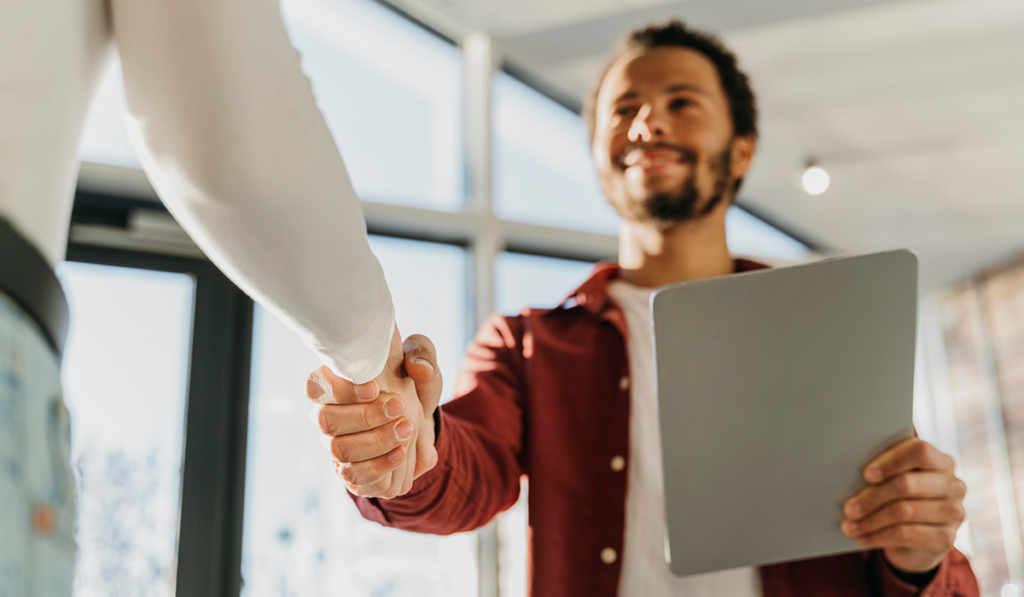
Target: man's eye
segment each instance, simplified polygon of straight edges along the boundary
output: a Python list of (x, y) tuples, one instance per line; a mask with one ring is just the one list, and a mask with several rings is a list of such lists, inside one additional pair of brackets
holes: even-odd
[(679, 109), (687, 107), (694, 104), (690, 100), (681, 98), (677, 98), (672, 101), (670, 105), (672, 109)]
[(634, 111), (634, 109), (630, 107), (620, 107), (615, 110), (615, 115), (623, 117), (630, 116)]

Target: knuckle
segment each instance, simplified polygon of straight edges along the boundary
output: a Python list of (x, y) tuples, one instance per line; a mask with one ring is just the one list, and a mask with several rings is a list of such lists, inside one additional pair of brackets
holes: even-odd
[[(366, 405), (359, 405), (356, 416), (360, 431), (361, 430), (368, 430), (374, 428), (373, 414), (372, 414), (374, 406), (379, 403), (375, 403)], [(377, 406), (378, 409), (383, 407)]]
[(955, 483), (954, 484), (955, 494), (958, 498), (962, 498), (966, 496), (967, 490), (967, 484), (962, 480), (958, 478), (954, 478)]
[(329, 410), (321, 406), (316, 416), (316, 424), (321, 433), (327, 434), (330, 433), (331, 427), (331, 418)]
[(966, 517), (966, 510), (962, 503), (957, 502), (952, 504), (952, 519), (956, 521), (958, 524), (964, 521)]
[(341, 437), (336, 437), (331, 440), (331, 451), (334, 457), (341, 463), (351, 463), (352, 459), (351, 450), (346, 441)]
[(909, 474), (903, 474), (894, 481), (894, 486), (898, 493), (905, 495), (912, 495), (917, 489), (917, 484), (915, 478)]
[(956, 528), (946, 528), (942, 534), (942, 538), (943, 546), (945, 550), (949, 550), (953, 548), (955, 543), (956, 535)]
[(912, 519), (915, 513), (916, 509), (912, 503), (907, 501), (896, 502), (894, 512), (897, 518), (903, 520), (908, 520)]
[(908, 525), (898, 525), (894, 530), (895, 539), (901, 543), (906, 544), (913, 540), (913, 529)]

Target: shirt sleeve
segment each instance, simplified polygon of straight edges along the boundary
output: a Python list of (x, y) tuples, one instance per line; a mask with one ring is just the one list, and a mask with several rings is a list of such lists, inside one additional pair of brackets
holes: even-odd
[(885, 597), (915, 597), (919, 596), (940, 597), (978, 597), (980, 593), (976, 578), (966, 557), (954, 548), (941, 562), (932, 579), (923, 587), (919, 587), (899, 577), (885, 561), (881, 551), (875, 551), (871, 553), (869, 564), (877, 581), (878, 592)]
[(484, 323), (470, 347), (456, 389), (456, 398), (442, 407), (436, 442), (438, 464), (414, 482), (412, 492), (389, 501), (352, 496), (362, 515), (369, 520), (407, 531), (436, 534), (448, 534), (473, 530), (484, 526), (497, 514), (515, 504), (519, 496), (523, 454), (523, 403), (524, 395), (522, 343), (522, 319), (493, 316)]
[(204, 252), (233, 282), (292, 329), (337, 374), (357, 384), (377, 377), (386, 362), (394, 326), (394, 310), (382, 270), (369, 248), (364, 217), (338, 151), (300, 67), (300, 55), (290, 45), (276, 0), (111, 0), (111, 18), (121, 58), (130, 119), (126, 123), (139, 159), (162, 201)]

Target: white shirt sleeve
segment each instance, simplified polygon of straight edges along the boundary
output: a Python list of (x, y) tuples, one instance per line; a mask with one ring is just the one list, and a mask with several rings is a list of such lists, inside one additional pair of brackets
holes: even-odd
[(287, 36), (276, 0), (111, 0), (113, 26), (121, 57), (130, 119), (128, 126), (135, 149), (154, 187), (173, 215), (219, 268), (243, 290), (294, 330), (336, 373), (356, 383), (368, 382), (380, 373), (387, 358), (394, 327), (394, 310), (381, 267), (369, 248), (363, 213), (336, 147)]

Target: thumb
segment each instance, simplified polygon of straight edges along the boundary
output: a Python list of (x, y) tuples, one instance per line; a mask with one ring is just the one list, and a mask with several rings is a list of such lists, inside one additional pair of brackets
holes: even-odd
[(443, 385), (442, 376), (437, 366), (436, 350), (431, 340), (423, 335), (412, 335), (407, 337), (403, 345), (405, 356), (404, 364), (407, 375), (414, 381), (417, 393), (424, 410), (424, 416), (432, 416), (434, 410), (438, 405)]

